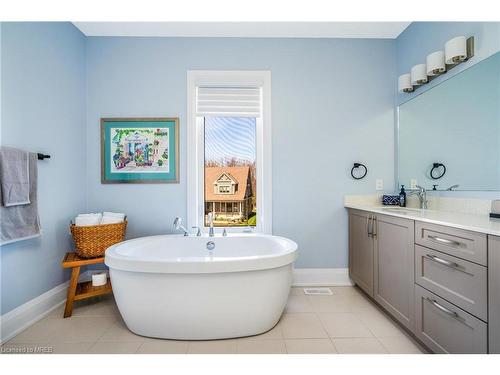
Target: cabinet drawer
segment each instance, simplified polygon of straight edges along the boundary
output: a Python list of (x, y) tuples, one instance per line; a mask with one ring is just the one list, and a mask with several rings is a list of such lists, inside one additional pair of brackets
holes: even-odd
[(487, 238), (485, 234), (473, 232), (437, 225), (419, 222), (415, 223), (415, 242), (420, 245), (443, 252), (448, 254), (486, 266), (487, 262)]
[(483, 353), (487, 353), (487, 325), (483, 322), (434, 294), (415, 284), (416, 329), (415, 333), (418, 338), (433, 351), (437, 353), (459, 353), (464, 354)]
[(486, 267), (470, 262), (433, 250), (415, 244), (415, 282), (461, 308), (485, 321), (487, 320), (487, 271)]

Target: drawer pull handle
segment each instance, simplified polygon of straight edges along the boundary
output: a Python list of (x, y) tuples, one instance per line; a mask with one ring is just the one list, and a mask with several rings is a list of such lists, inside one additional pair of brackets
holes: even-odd
[(427, 257), (436, 262), (451, 268), (455, 268), (456, 269), (460, 268), (460, 265), (454, 262), (448, 261), (432, 255), (428, 254), (426, 254)]
[(429, 235), (428, 234), (428, 238), (433, 241), (444, 244), (449, 245), (459, 246), (462, 244), (459, 242), (455, 241), (438, 237), (437, 236)]
[(459, 317), (457, 313), (446, 308), (441, 305), (436, 301), (428, 297), (426, 299), (431, 303), (437, 308), (448, 315), (454, 318), (458, 318)]

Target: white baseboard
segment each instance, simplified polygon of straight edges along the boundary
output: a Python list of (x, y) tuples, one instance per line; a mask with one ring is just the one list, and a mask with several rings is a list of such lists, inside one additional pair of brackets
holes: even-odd
[[(6, 342), (27, 328), (43, 318), (66, 301), (67, 291), (69, 281), (59, 285), (37, 297), (10, 311), (0, 317), (0, 343)], [(86, 271), (80, 275), (80, 281), (88, 279), (91, 271)]]
[(304, 269), (299, 268), (293, 270), (293, 286), (350, 286), (354, 285), (349, 277), (347, 268), (342, 268)]

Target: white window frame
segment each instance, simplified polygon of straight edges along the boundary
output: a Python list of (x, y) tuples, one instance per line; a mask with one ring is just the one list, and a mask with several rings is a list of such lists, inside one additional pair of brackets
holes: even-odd
[[(204, 220), (205, 205), (204, 196), (204, 147), (203, 118), (196, 116), (196, 88), (200, 86), (241, 87), (260, 87), (262, 91), (261, 116), (256, 119), (256, 153), (257, 207), (257, 224), (252, 231), (261, 233), (272, 234), (272, 159), (271, 126), (271, 71), (219, 71), (193, 70), (187, 72), (187, 218), (187, 222), (190, 227), (197, 226), (205, 229)], [(248, 227), (226, 227), (226, 231), (235, 233), (248, 231)]]

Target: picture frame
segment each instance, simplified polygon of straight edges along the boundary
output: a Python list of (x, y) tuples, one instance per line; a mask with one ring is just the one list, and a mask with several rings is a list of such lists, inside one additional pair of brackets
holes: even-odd
[(105, 184), (122, 183), (179, 183), (179, 118), (100, 118), (101, 132), (101, 183)]

